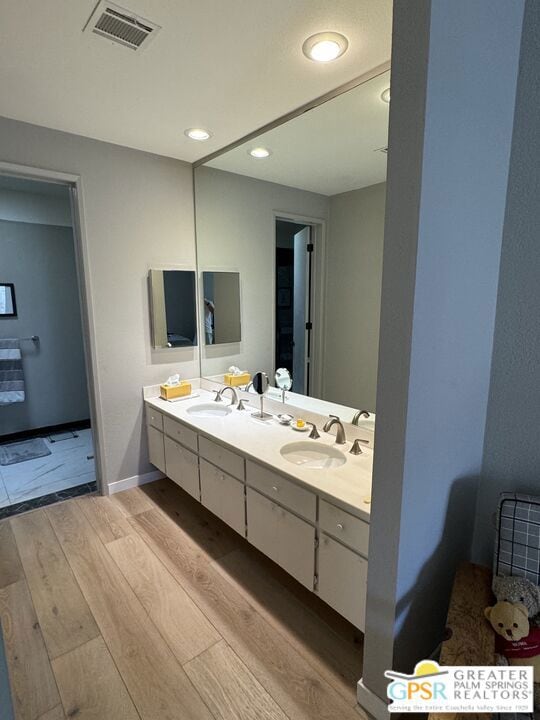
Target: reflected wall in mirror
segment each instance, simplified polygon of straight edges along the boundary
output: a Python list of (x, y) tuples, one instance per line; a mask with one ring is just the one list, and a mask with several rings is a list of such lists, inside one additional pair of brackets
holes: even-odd
[(240, 277), (238, 272), (203, 271), (203, 304), (205, 345), (217, 345), (231, 343), (239, 343), (241, 339), (240, 286)]
[(155, 349), (197, 346), (196, 294), (195, 283), (196, 278), (195, 271), (179, 270), (149, 270), (149, 284), (152, 344)]
[(17, 317), (17, 312), (15, 296), (15, 288), (13, 283), (0, 283), (0, 317)]
[[(292, 396), (308, 395), (350, 408), (375, 410), (383, 243), (389, 104), (381, 97), (390, 84), (390, 72), (385, 72), (213, 159), (195, 169), (195, 189), (198, 257), (201, 267), (234, 262), (242, 274), (244, 305), (242, 310), (243, 334), (241, 345), (223, 352), (201, 353), (201, 375), (217, 379), (233, 364), (249, 372), (264, 371), (273, 379), (277, 368), (288, 368), (293, 378)], [(271, 151), (266, 159), (255, 159), (249, 151), (262, 146)]]

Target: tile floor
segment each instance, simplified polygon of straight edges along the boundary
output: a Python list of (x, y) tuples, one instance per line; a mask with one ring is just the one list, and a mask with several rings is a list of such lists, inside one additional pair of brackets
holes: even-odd
[(93, 482), (95, 478), (94, 459), (86, 459), (94, 453), (90, 428), (77, 431), (78, 437), (52, 443), (46, 437), (44, 439), (52, 455), (7, 466), (0, 466), (0, 508), (64, 490), (71, 487)]

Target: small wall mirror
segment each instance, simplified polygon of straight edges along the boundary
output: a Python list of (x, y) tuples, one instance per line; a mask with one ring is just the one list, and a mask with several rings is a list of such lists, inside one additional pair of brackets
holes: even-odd
[(203, 304), (205, 341), (206, 345), (213, 345), (240, 342), (241, 338), (240, 293), (240, 281), (238, 272), (225, 272), (203, 271)]
[(0, 317), (16, 317), (17, 315), (14, 284), (10, 283), (2, 283), (0, 286)]
[(157, 349), (196, 346), (197, 342), (195, 271), (175, 270), (149, 270), (149, 283), (152, 341), (153, 347)]

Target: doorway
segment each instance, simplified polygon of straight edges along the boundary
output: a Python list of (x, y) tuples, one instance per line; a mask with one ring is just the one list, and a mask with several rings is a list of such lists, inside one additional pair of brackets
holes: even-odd
[(287, 368), (291, 373), (293, 381), (293, 391), (300, 394), (311, 395), (313, 380), (313, 337), (314, 329), (313, 310), (314, 232), (311, 224), (276, 218), (275, 233), (276, 242), (275, 271), (276, 284), (275, 291), (275, 368)]
[(93, 491), (97, 488), (95, 454), (88, 383), (76, 241), (77, 228), (72, 208), (72, 189), (69, 184), (0, 174), (0, 285), (9, 289), (9, 299), (4, 290), (4, 302), (0, 304), (0, 518)]

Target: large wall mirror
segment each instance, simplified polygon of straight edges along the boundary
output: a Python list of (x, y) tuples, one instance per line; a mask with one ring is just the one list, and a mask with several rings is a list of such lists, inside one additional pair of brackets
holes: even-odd
[(157, 270), (150, 270), (148, 275), (150, 302), (152, 345), (155, 349), (197, 346), (196, 293), (196, 271), (178, 270)]
[(198, 269), (236, 266), (242, 279), (242, 336), (231, 345), (202, 346), (200, 375), (218, 380), (231, 364), (249, 372), (264, 371), (272, 378), (278, 368), (287, 368), (293, 377), (293, 394), (318, 398), (353, 409), (375, 410), (383, 247), (390, 76), (387, 71), (199, 166), (195, 170)]

